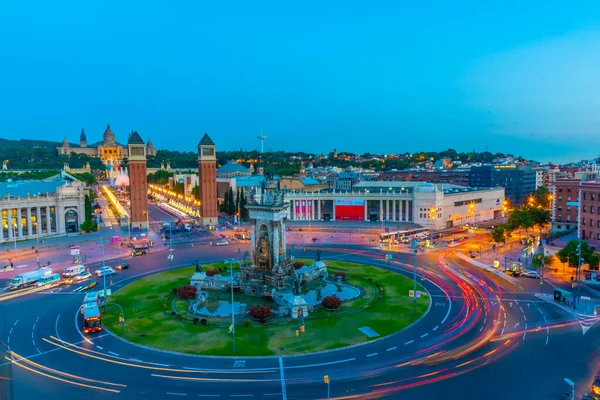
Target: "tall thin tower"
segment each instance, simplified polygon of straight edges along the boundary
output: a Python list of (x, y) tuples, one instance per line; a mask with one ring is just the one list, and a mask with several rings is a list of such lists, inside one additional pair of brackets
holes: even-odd
[(262, 125), (261, 128), (261, 133), (257, 138), (260, 140), (261, 144), (261, 149), (259, 157), (259, 162), (257, 170), (257, 174), (259, 175), (263, 175), (264, 173), (264, 169), (262, 161), (262, 157), (264, 150), (264, 140), (268, 137), (263, 134)]
[(133, 132), (129, 138), (128, 143), (130, 200), (130, 223), (133, 230), (147, 231), (149, 229), (147, 211), (148, 213), (147, 178), (146, 155), (146, 147), (143, 140), (137, 132)]
[(199, 192), (201, 204), (201, 219), (203, 225), (214, 225), (218, 223), (217, 206), (216, 162), (216, 152), (215, 145), (211, 138), (205, 133), (198, 145), (198, 163), (199, 185)]

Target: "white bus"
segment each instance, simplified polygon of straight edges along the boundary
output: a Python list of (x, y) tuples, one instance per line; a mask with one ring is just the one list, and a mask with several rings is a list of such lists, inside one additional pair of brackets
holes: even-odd
[(56, 273), (52, 274), (44, 277), (38, 280), (35, 284), (36, 287), (48, 286), (51, 287), (57, 286), (61, 284), (61, 280), (60, 274)]
[(425, 228), (416, 228), (414, 229), (386, 232), (380, 234), (380, 242), (386, 243), (391, 240), (392, 243), (410, 243), (411, 239), (426, 238), (429, 234), (429, 229)]

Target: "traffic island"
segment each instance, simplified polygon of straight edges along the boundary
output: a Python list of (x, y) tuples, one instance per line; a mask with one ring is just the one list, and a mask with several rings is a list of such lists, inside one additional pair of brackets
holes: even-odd
[[(281, 315), (266, 315), (265, 306), (276, 311), (275, 305), (269, 300), (247, 295), (238, 291), (234, 292), (234, 308), (242, 314), (235, 316), (235, 353), (232, 348), (231, 315), (223, 315), (224, 308), (231, 308), (231, 298), (229, 292), (217, 292), (215, 307), (209, 307), (215, 316), (200, 316), (191, 308), (192, 300), (185, 299), (176, 292), (177, 288), (188, 284), (197, 267), (191, 266), (155, 274), (133, 282), (114, 293), (110, 301), (122, 305), (125, 316), (125, 339), (138, 344), (159, 349), (198, 355), (227, 356), (276, 356), (325, 351), (363, 343), (392, 334), (408, 326), (420, 318), (428, 309), (430, 300), (421, 286), (417, 286), (425, 295), (417, 300), (417, 314), (413, 313), (413, 299), (407, 295), (413, 288), (413, 281), (401, 275), (366, 265), (340, 261), (327, 261), (327, 267), (331, 278), (345, 276), (344, 284), (356, 288), (359, 294), (348, 301), (344, 301), (334, 312), (328, 308), (314, 307), (307, 318), (299, 319)], [(120, 337), (121, 329), (118, 310), (108, 309), (103, 316), (104, 326)], [(224, 277), (229, 273), (226, 263), (214, 263), (204, 268), (222, 269)], [(261, 310), (259, 314), (251, 315), (250, 310)], [(312, 260), (297, 259), (308, 265)], [(337, 305), (328, 300), (326, 306)], [(233, 272), (237, 273), (239, 267), (233, 266)], [(307, 291), (315, 289), (306, 287), (301, 289)]]

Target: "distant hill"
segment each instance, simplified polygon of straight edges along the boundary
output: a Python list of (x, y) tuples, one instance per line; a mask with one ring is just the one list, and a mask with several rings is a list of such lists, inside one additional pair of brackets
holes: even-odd
[(56, 149), (56, 147), (60, 146), (61, 142), (48, 141), (42, 140), (32, 140), (26, 139), (16, 140), (12, 140), (0, 138), (0, 149), (11, 148), (19, 148), (24, 147), (33, 148), (40, 147), (46, 149)]

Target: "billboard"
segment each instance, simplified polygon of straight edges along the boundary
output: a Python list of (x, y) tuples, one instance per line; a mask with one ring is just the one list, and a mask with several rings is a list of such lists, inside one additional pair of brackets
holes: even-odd
[(365, 206), (365, 200), (353, 199), (342, 199), (340, 200), (335, 200), (335, 220), (364, 220)]

